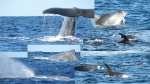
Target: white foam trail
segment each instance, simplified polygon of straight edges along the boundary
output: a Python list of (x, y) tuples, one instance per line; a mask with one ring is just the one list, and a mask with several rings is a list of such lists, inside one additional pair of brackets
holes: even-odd
[(49, 57), (37, 56), (33, 56), (32, 59), (39, 60), (49, 60)]
[(34, 77), (34, 72), (26, 66), (23, 64), (22, 63), (10, 58), (6, 58), (2, 57), (4, 58), (0, 58), (0, 78), (19, 78), (30, 77)]
[(62, 41), (75, 41), (81, 43), (83, 43), (83, 40), (82, 39), (71, 36), (68, 36), (64, 37), (59, 35), (57, 36), (45, 36), (41, 38), (38, 38), (38, 40), (51, 42)]
[(118, 54), (131, 53), (146, 53), (143, 51), (139, 51), (133, 50), (129, 50), (127, 51), (90, 51), (86, 52), (88, 51), (83, 51), (80, 53), (82, 57), (83, 56), (112, 56)]
[(71, 78), (63, 76), (36, 76), (33, 78), (44, 79), (45, 79), (53, 81), (59, 80), (60, 81), (74, 81), (74, 78)]
[(29, 40), (31, 38), (27, 37), (0, 37), (0, 39), (12, 39), (25, 40)]
[(93, 40), (89, 40), (85, 42), (92, 44), (96, 44), (99, 43), (100, 44), (104, 42), (103, 40), (99, 39), (95, 39)]

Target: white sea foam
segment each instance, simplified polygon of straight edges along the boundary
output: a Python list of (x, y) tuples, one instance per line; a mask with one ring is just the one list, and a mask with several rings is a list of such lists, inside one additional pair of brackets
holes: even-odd
[(67, 77), (63, 76), (35, 76), (34, 78), (42, 79), (46, 79), (52, 81), (57, 81), (55, 80), (64, 81), (74, 81), (74, 79), (72, 78)]
[(59, 35), (57, 36), (46, 36), (39, 38), (38, 39), (38, 40), (51, 42), (62, 41), (73, 41), (81, 43), (83, 43), (83, 40), (79, 38), (71, 36), (68, 36), (64, 37)]
[(112, 56), (117, 54), (130, 53), (146, 53), (142, 51), (140, 51), (136, 50), (138, 51), (134, 50), (130, 50), (126, 51), (91, 51), (85, 52), (87, 51), (83, 51), (80, 53), (82, 57), (82, 55), (85, 56)]

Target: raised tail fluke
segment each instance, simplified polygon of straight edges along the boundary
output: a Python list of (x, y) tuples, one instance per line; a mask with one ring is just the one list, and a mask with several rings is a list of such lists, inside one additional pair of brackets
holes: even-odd
[(94, 9), (80, 9), (75, 7), (73, 8), (50, 8), (43, 11), (43, 14), (58, 14), (64, 16), (70, 17), (74, 17), (83, 16), (89, 18), (94, 18)]

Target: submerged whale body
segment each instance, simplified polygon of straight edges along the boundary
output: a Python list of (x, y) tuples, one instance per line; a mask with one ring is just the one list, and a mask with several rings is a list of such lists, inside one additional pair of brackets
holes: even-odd
[(110, 65), (106, 64), (104, 65), (107, 67), (107, 71), (104, 75), (104, 76), (109, 77), (114, 77), (127, 78), (129, 77), (127, 74), (119, 72), (115, 72), (115, 71)]
[(68, 36), (74, 36), (75, 31), (75, 27), (76, 21), (79, 16), (83, 16), (89, 18), (94, 18), (94, 9), (80, 9), (75, 7), (73, 8), (50, 8), (43, 11), (43, 14), (58, 14), (64, 16), (66, 16), (64, 19), (62, 26), (58, 35), (65, 37)]
[(94, 71), (102, 69), (101, 68), (101, 66), (93, 65), (88, 65), (86, 66), (75, 66), (75, 70), (78, 71)]
[(104, 16), (100, 16), (96, 14), (95, 15), (95, 27), (101, 27), (114, 26), (123, 25), (125, 22), (125, 17), (127, 14), (127, 12), (125, 11), (119, 10), (116, 12), (109, 13), (107, 14), (102, 15)]

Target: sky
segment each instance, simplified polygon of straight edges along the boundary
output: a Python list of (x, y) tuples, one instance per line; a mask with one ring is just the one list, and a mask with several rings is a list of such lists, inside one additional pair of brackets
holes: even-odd
[(77, 7), (78, 8), (84, 8), (86, 9), (91, 8), (89, 9), (93, 8), (94, 10), (94, 0), (1, 0), (0, 4), (0, 8), (1, 12), (0, 11), (0, 16), (43, 16), (42, 11), (46, 9), (54, 7), (69, 8)]
[(22, 57), (24, 58), (28, 57), (28, 56), (27, 52), (0, 52), (0, 57), (20, 57), (18, 58)]
[(74, 49), (75, 49), (76, 52), (80, 52), (80, 45), (28, 45), (28, 52), (35, 52), (39, 51), (44, 52), (61, 52), (68, 51)]

